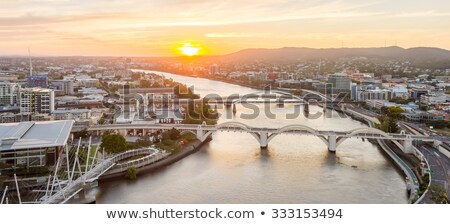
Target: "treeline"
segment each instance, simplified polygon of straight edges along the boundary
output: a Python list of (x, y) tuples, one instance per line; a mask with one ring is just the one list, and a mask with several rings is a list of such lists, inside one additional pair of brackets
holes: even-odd
[(208, 104), (203, 103), (199, 104), (195, 104), (191, 103), (193, 104), (189, 104), (185, 113), (185, 118), (182, 123), (185, 124), (201, 124), (204, 122), (208, 125), (213, 125), (217, 124), (217, 119), (218, 121), (219, 115), (216, 109), (212, 109), (210, 105)]
[(380, 124), (375, 124), (375, 127), (385, 132), (392, 133), (396, 133), (400, 131), (400, 130), (397, 123), (401, 118), (404, 111), (402, 108), (398, 107), (382, 107), (380, 111), (381, 115), (381, 116), (377, 118), (380, 120)]

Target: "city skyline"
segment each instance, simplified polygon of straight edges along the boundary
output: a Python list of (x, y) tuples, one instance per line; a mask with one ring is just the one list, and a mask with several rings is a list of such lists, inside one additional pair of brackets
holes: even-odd
[(432, 5), (419, 1), (407, 1), (403, 0), (394, 2), (380, 0), (368, 3), (355, 0), (311, 1), (266, 0), (255, 3), (250, 1), (242, 1), (238, 3), (231, 1), (205, 1), (201, 0), (179, 1), (149, 1), (137, 0), (125, 2), (121, 1), (22, 0), (2, 3), (0, 22), (0, 55), (28, 55), (27, 48), (31, 47), (33, 55), (139, 56), (175, 56), (183, 54), (180, 49), (190, 45), (198, 48), (198, 54), (218, 55), (231, 53), (247, 48), (309, 47), (313, 48), (368, 47), (398, 46), (406, 48), (422, 46), (450, 49), (450, 30), (450, 3), (443, 0), (434, 1)]

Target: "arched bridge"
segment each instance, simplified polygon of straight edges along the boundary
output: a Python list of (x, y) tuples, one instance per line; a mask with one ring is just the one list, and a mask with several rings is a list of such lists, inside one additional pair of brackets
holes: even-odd
[[(283, 134), (290, 134), (315, 136), (322, 140), (327, 146), (329, 151), (335, 152), (338, 146), (347, 139), (352, 138), (381, 139), (391, 140), (405, 152), (412, 152), (411, 144), (413, 140), (430, 141), (434, 141), (433, 137), (427, 136), (408, 135), (403, 132), (399, 134), (395, 133), (386, 133), (380, 130), (374, 128), (366, 127), (345, 131), (323, 130), (318, 130), (302, 124), (294, 124), (276, 128), (255, 127), (239, 122), (226, 122), (216, 125), (169, 124), (123, 124), (97, 125), (89, 126), (86, 130), (96, 132), (99, 136), (102, 131), (116, 130), (120, 132), (124, 132), (142, 130), (143, 134), (147, 130), (168, 130), (175, 128), (183, 132), (193, 132), (200, 141), (204, 141), (214, 133), (220, 131), (227, 131), (247, 133), (251, 134), (260, 144), (260, 148), (267, 148), (269, 142), (278, 135)], [(401, 145), (399, 141), (403, 141)]]
[(303, 104), (304, 100), (300, 97), (290, 94), (292, 93), (276, 90), (263, 90), (241, 95), (237, 94), (233, 94), (229, 96), (225, 97), (220, 96), (211, 94), (206, 96), (204, 100), (205, 100), (210, 104), (223, 104), (227, 105), (236, 104), (243, 104), (250, 103), (257, 104), (261, 103), (268, 104), (272, 103), (283, 104), (287, 103), (298, 104)]

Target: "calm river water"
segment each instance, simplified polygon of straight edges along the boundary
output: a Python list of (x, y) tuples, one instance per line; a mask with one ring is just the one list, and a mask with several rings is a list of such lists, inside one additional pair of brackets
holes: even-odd
[[(128, 181), (124, 179), (103, 183), (97, 188), (97, 203), (407, 203), (406, 185), (403, 178), (375, 145), (361, 139), (348, 139), (339, 146), (335, 154), (329, 153), (325, 144), (318, 138), (313, 136), (281, 135), (277, 136), (270, 142), (267, 150), (261, 150), (257, 141), (248, 133), (219, 132), (212, 135), (213, 139), (199, 151), (170, 166), (153, 173), (139, 175), (138, 181)], [(317, 119), (308, 119), (302, 114), (294, 119), (286, 119), (286, 114), (292, 113), (300, 106), (286, 105), (283, 109), (275, 105), (270, 106), (270, 111), (276, 115), (276, 119), (270, 119), (263, 113), (251, 120), (241, 119), (240, 115), (253, 111), (239, 104), (235, 117), (227, 120), (225, 114), (232, 112), (223, 108), (218, 110), (223, 114), (218, 123), (229, 121), (239, 121), (253, 126), (264, 127), (280, 127), (291, 124), (303, 124), (317, 129), (330, 130), (348, 130), (365, 126), (361, 122), (348, 118), (340, 118), (336, 112), (332, 112), (331, 116), (322, 116)], [(195, 87), (195, 92), (203, 96), (210, 93), (226, 96), (236, 93), (244, 94), (256, 91), (252, 89), (221, 82), (164, 73), (166, 77)], [(322, 108), (311, 106), (310, 113), (322, 112)], [(262, 109), (264, 105), (257, 105)]]

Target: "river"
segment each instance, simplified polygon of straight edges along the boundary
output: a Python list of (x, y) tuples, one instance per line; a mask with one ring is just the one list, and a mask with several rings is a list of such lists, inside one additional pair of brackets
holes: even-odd
[[(270, 142), (267, 150), (261, 150), (258, 143), (250, 134), (227, 132), (213, 133), (213, 140), (203, 146), (201, 150), (168, 167), (152, 173), (140, 174), (137, 181), (130, 181), (123, 179), (101, 183), (96, 191), (97, 203), (407, 203), (406, 185), (402, 176), (375, 145), (361, 139), (348, 139), (339, 146), (336, 153), (329, 153), (325, 144), (318, 138), (313, 136), (281, 135), (277, 136)], [(323, 115), (316, 119), (307, 118), (302, 114), (293, 119), (286, 119), (286, 115), (300, 109), (295, 105), (286, 105), (282, 108), (272, 104), (269, 109), (277, 117), (274, 119), (262, 113), (252, 119), (242, 119), (241, 114), (250, 114), (254, 110), (238, 104), (236, 115), (232, 116), (231, 110), (218, 108), (222, 115), (218, 122), (237, 121), (259, 127), (280, 127), (290, 124), (304, 124), (316, 129), (331, 130), (348, 130), (366, 126), (360, 122), (347, 117), (342, 118), (334, 111), (327, 116)], [(242, 94), (256, 92), (253, 89), (211, 80), (164, 73), (167, 78), (195, 87), (195, 92), (203, 96), (213, 93), (225, 96), (237, 93)], [(323, 109), (316, 106), (310, 106), (310, 114), (321, 113)], [(258, 105), (258, 108), (263, 109), (264, 105)]]

